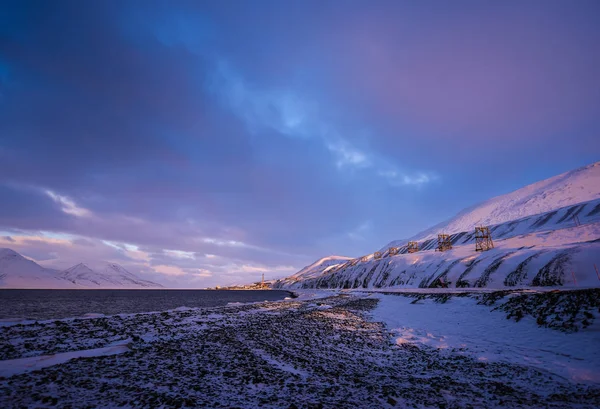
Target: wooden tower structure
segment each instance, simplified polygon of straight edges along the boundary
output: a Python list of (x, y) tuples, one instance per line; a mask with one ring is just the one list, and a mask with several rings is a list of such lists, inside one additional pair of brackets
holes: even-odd
[(388, 250), (388, 256), (393, 256), (399, 254), (399, 247), (390, 247)]
[(475, 226), (475, 241), (476, 239), (475, 250), (478, 251), (486, 251), (495, 247), (494, 246), (492, 239), (491, 233), (488, 226)]
[(452, 244), (450, 239), (450, 235), (446, 234), (438, 234), (438, 245), (436, 251), (444, 251), (452, 249)]
[(409, 241), (407, 247), (407, 252), (410, 253), (414, 253), (419, 251), (418, 242), (414, 241)]
[(374, 253), (374, 259), (381, 259), (382, 255), (382, 253), (378, 251)]

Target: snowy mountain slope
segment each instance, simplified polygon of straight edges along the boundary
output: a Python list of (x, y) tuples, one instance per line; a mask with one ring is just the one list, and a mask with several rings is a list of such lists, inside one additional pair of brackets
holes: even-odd
[(141, 287), (148, 288), (159, 288), (163, 286), (150, 281), (144, 280), (131, 273), (121, 266), (111, 262), (98, 272), (92, 269), (85, 264), (81, 263), (60, 273), (60, 277), (72, 283), (88, 287), (117, 288), (137, 288)]
[[(407, 240), (393, 241), (381, 249), (383, 257), (377, 261), (371, 254), (363, 260), (355, 259), (327, 269), (313, 269), (311, 276), (298, 280), (281, 279), (275, 286), (293, 288), (356, 288), (457, 286), (466, 287), (550, 285), (586, 284), (600, 286), (600, 278), (596, 275), (594, 264), (600, 268), (600, 185), (600, 162), (593, 164), (528, 186), (506, 195), (497, 197), (465, 210), (452, 219), (425, 231), (409, 239), (419, 242), (419, 253), (407, 254)], [(474, 227), (481, 224), (490, 226), (496, 249), (481, 253), (474, 252)], [(437, 233), (450, 233), (454, 249), (443, 253), (435, 252)], [(389, 255), (390, 247), (398, 247), (398, 255)], [(584, 281), (577, 278), (581, 273)]]
[[(496, 197), (464, 210), (451, 219), (441, 223), (414, 236), (409, 240), (424, 240), (436, 237), (439, 232), (448, 234), (473, 230), (476, 225), (493, 225), (551, 211), (580, 203), (587, 202), (600, 198), (600, 161), (587, 166), (529, 185), (507, 194)], [(386, 248), (394, 245), (392, 241)]]
[(3, 247), (0, 251), (0, 288), (71, 288), (75, 287), (73, 284), (57, 276), (58, 271), (42, 267), (34, 262), (25, 258), (13, 250)]
[(346, 263), (334, 267), (318, 276), (292, 283), (282, 280), (275, 285), (279, 288), (390, 288), (483, 287), (498, 288), (520, 286), (600, 286), (600, 280), (595, 270), (595, 264), (600, 270), (600, 220), (594, 223), (557, 230), (550, 230), (519, 235), (495, 241), (495, 248), (485, 252), (476, 252), (473, 242), (457, 245), (451, 250), (443, 252), (424, 250), (412, 254), (386, 255), (377, 260), (372, 258), (354, 265)]
[[(502, 223), (496, 224), (488, 225), (494, 239), (505, 239), (518, 235), (540, 231), (555, 230), (572, 227), (578, 224), (585, 224), (594, 223), (600, 220), (600, 198), (586, 202), (564, 207), (547, 212)], [(449, 235), (453, 245), (464, 244), (474, 241), (474, 228), (470, 230), (460, 231)], [(437, 245), (437, 236), (426, 236), (427, 239), (418, 241), (420, 250), (429, 250), (434, 249)], [(379, 250), (385, 254), (391, 247), (399, 247), (399, 254), (406, 253), (406, 245), (409, 240), (393, 241), (394, 246), (387, 246)]]
[(318, 260), (312, 264), (305, 267), (297, 273), (289, 277), (277, 281), (275, 281), (281, 285), (286, 284), (291, 284), (300, 281), (314, 278), (320, 276), (321, 274), (334, 266), (340, 265), (350, 260), (350, 257), (338, 256), (329, 256)]
[(161, 288), (162, 285), (143, 279), (131, 273), (118, 264), (110, 263), (98, 272), (81, 263), (66, 270), (62, 271), (45, 268), (32, 261), (25, 258), (13, 250), (5, 248), (0, 250), (0, 288), (31, 288), (48, 289), (103, 288)]
[(96, 273), (85, 264), (84, 263), (80, 263), (60, 273), (60, 276), (65, 279), (74, 283), (82, 281), (88, 281), (95, 284), (99, 285), (100, 283), (96, 278)]

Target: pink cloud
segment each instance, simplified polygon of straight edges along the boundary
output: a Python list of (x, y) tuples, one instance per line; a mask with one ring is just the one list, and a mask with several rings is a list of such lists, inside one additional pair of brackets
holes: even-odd
[(457, 143), (469, 144), (490, 136), (501, 136), (503, 141), (515, 141), (523, 138), (546, 139), (554, 133), (573, 129), (597, 113), (600, 99), (600, 82), (596, 79), (600, 68), (600, 44), (597, 36), (588, 36), (586, 23), (578, 24), (575, 17), (559, 13), (546, 13), (544, 8), (492, 7), (472, 15), (468, 10), (450, 15), (404, 13), (399, 17), (393, 14), (359, 18), (336, 38), (333, 47), (344, 62), (342, 75), (337, 77), (345, 93), (350, 94), (358, 107), (372, 112), (391, 129), (410, 129), (438, 139), (458, 137)]

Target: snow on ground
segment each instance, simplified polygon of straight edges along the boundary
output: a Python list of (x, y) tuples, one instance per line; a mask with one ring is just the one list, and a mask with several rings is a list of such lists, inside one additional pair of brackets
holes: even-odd
[[(564, 367), (553, 362), (557, 343), (564, 337), (565, 348), (580, 348), (579, 333), (554, 335), (523, 320), (510, 326), (498, 316), (487, 322), (484, 311), (491, 316), (490, 308), (465, 299), (431, 307), (426, 299), (420, 304), (406, 304), (410, 297), (343, 293), (339, 295), (322, 298), (325, 292), (304, 293), (306, 301), (292, 300), (210, 308), (178, 309), (161, 312), (39, 322), (0, 328), (0, 362), (40, 362), (40, 357), (51, 355), (62, 358), (53, 365), (0, 379), (0, 408), (61, 406), (92, 407), (147, 407), (346, 408), (509, 407), (596, 408), (600, 403), (600, 386), (582, 375), (590, 367), (575, 361), (576, 376), (558, 377)], [(464, 336), (450, 324), (463, 325), (459, 315), (473, 316), (473, 327), (465, 326)], [(551, 342), (535, 351), (529, 349), (535, 341), (547, 337)], [(117, 355), (102, 355), (117, 345), (126, 345), (128, 349)], [(588, 351), (567, 351), (571, 356), (598, 359)], [(379, 320), (401, 331), (391, 334)], [(491, 331), (489, 337), (478, 336), (478, 331)], [(505, 341), (494, 344), (493, 333)], [(509, 333), (521, 330), (522, 338)], [(504, 349), (509, 358), (500, 359)], [(447, 323), (440, 326), (435, 317)], [(558, 362), (568, 362), (559, 355)]]
[(374, 294), (380, 301), (372, 313), (373, 319), (384, 322), (393, 333), (397, 344), (410, 344), (430, 347), (443, 350), (458, 350), (471, 356), (480, 361), (503, 361), (535, 367), (577, 382), (589, 382), (600, 384), (600, 325), (575, 333), (566, 333), (548, 328), (540, 328), (532, 318), (524, 319), (519, 322), (506, 319), (506, 314), (501, 311), (494, 311), (484, 305), (477, 305), (477, 300), (472, 297), (454, 297), (442, 304), (426, 299), (413, 303), (416, 298), (404, 296)]
[(8, 377), (60, 364), (76, 358), (105, 356), (119, 354), (123, 353), (128, 351), (127, 345), (132, 341), (128, 339), (127, 340), (119, 341), (107, 347), (61, 353), (8, 360), (0, 361), (0, 377)]

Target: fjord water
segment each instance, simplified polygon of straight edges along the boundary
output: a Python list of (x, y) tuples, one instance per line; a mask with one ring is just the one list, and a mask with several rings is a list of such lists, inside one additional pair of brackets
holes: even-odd
[(210, 307), (223, 306), (229, 303), (242, 303), (281, 300), (290, 295), (288, 291), (266, 290), (229, 291), (225, 290), (109, 290), (74, 290), (22, 289), (0, 289), (0, 319), (30, 319), (41, 320), (77, 317), (95, 313), (107, 315), (160, 311), (183, 307)]

